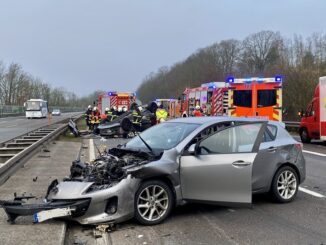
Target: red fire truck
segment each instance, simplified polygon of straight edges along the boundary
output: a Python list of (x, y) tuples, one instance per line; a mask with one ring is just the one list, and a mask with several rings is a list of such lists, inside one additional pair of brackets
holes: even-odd
[(309, 143), (313, 139), (321, 140), (326, 141), (326, 77), (319, 77), (319, 83), (316, 88), (314, 96), (312, 100), (309, 104), (307, 109), (305, 113), (301, 114), (302, 117), (299, 130), (301, 139), (303, 143)]
[(183, 111), (186, 111), (190, 116), (196, 105), (207, 108), (211, 107), (211, 116), (222, 115), (266, 118), (270, 120), (281, 121), (282, 119), (282, 76), (276, 76), (272, 78), (255, 78), (235, 79), (234, 77), (230, 77), (224, 82), (214, 82), (202, 84), (201, 87), (185, 90), (183, 98)]
[(225, 82), (208, 82), (210, 83), (205, 83), (200, 86), (202, 87), (192, 88), (188, 88), (184, 91), (183, 95), (182, 106), (182, 111), (187, 113), (187, 115), (192, 115), (193, 111), (198, 104), (201, 108), (205, 108), (209, 111), (208, 114), (213, 116), (224, 115), (227, 113), (228, 103), (228, 89)]
[(128, 111), (130, 108), (131, 103), (135, 101), (136, 97), (134, 93), (128, 92), (104, 92), (106, 93), (101, 93), (98, 98), (98, 107), (102, 115), (103, 115), (105, 111), (105, 107), (110, 109), (115, 106), (117, 109), (125, 107), (126, 107)]

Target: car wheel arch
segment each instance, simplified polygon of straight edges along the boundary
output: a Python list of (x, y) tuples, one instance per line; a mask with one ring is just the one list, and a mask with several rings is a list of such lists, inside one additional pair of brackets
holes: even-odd
[(142, 183), (149, 181), (157, 180), (160, 181), (165, 182), (163, 183), (167, 184), (171, 191), (173, 195), (174, 201), (174, 205), (176, 205), (177, 198), (177, 194), (176, 194), (174, 186), (172, 181), (168, 176), (164, 175), (158, 175), (160, 176), (151, 177), (142, 179), (141, 183), (140, 181), (139, 187)]
[(274, 178), (276, 174), (279, 170), (280, 169), (283, 167), (291, 167), (296, 173), (298, 177), (298, 183), (302, 182), (301, 181), (301, 177), (300, 172), (296, 165), (292, 163), (288, 162), (284, 162), (286, 163), (279, 164), (277, 168), (275, 170), (272, 178), (269, 184), (269, 188), (267, 189), (271, 190), (272, 186), (272, 183)]
[(308, 137), (311, 138), (310, 132), (309, 131), (307, 127), (305, 126), (301, 127), (299, 129), (299, 133), (300, 137), (302, 133), (304, 131), (306, 131)]

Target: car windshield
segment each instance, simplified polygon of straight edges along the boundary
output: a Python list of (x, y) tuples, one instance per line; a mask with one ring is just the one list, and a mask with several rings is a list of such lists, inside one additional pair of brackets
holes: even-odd
[[(198, 124), (181, 123), (173, 122), (165, 122), (167, 123), (162, 123), (148, 129), (140, 134), (140, 135), (153, 150), (167, 150), (172, 148), (176, 146), (186, 137), (200, 125)], [(135, 137), (126, 144), (126, 148), (139, 149), (147, 149), (146, 145), (142, 141), (139, 137)]]
[(59, 112), (59, 109), (54, 109), (53, 112)]

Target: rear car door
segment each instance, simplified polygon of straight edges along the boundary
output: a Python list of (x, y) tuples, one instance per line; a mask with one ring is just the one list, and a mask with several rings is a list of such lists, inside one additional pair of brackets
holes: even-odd
[(235, 203), (250, 204), (252, 199), (252, 166), (257, 154), (263, 133), (266, 127), (266, 122), (257, 122), (251, 123), (247, 122), (239, 125), (233, 125), (211, 134), (197, 143), (195, 153), (191, 155), (184, 154), (180, 160), (180, 173), (182, 194), (184, 199), (202, 201), (225, 203), (230, 204)]

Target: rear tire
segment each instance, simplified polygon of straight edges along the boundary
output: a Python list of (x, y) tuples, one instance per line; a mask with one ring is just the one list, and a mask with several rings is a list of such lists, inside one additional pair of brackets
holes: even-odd
[(302, 143), (309, 143), (311, 142), (311, 138), (309, 137), (307, 129), (303, 128), (300, 132), (300, 136)]
[(275, 200), (276, 201), (280, 203), (286, 203), (290, 202), (294, 200), (298, 192), (299, 180), (298, 176), (296, 172), (292, 167), (286, 166), (285, 167), (281, 167), (276, 173), (273, 179), (271, 189), (271, 193)]
[(141, 184), (138, 190), (135, 195), (134, 207), (135, 211), (135, 218), (140, 224), (147, 225), (155, 225), (160, 223), (164, 221), (169, 215), (173, 207), (174, 201), (174, 197), (172, 192), (169, 186), (165, 183), (161, 181), (157, 180), (151, 180), (145, 182)]

